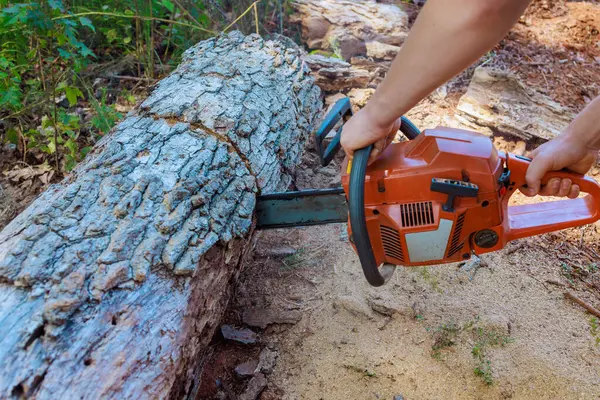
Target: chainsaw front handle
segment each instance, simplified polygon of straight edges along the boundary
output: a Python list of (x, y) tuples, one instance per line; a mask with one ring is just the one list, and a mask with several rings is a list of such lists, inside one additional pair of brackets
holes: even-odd
[[(377, 265), (367, 227), (364, 202), (366, 172), (370, 155), (374, 145), (369, 145), (368, 147), (355, 151), (352, 159), (349, 180), (348, 204), (350, 225), (352, 230), (352, 239), (365, 276), (367, 280), (371, 285), (376, 287), (384, 285), (392, 276), (393, 270), (389, 264), (384, 264), (381, 269)], [(416, 138), (421, 132), (409, 119), (403, 116), (401, 122), (400, 131), (410, 140)]]
[(351, 167), (349, 182), (348, 204), (349, 210), (349, 218), (352, 231), (352, 239), (365, 276), (368, 282), (373, 286), (382, 286), (386, 281), (379, 271), (375, 258), (372, 247), (367, 227), (364, 204), (364, 194), (366, 171), (370, 154), (374, 145), (369, 145), (368, 147), (355, 151)]
[(343, 119), (346, 120), (350, 118), (353, 114), (351, 104), (349, 98), (345, 97), (336, 102), (334, 106), (326, 116), (315, 134), (315, 149), (320, 158), (322, 166), (327, 166), (339, 150), (341, 146), (340, 142), (343, 124), (338, 128), (335, 135), (324, 149), (324, 141), (326, 137), (339, 121)]
[[(503, 208), (507, 215), (508, 226), (505, 228), (507, 232), (507, 241), (587, 224), (592, 223), (600, 219), (600, 185), (592, 178), (569, 171), (564, 170), (548, 172), (542, 179), (541, 184), (545, 185), (552, 178), (569, 179), (580, 187), (581, 191), (588, 194), (584, 197), (515, 206), (507, 206), (511, 195), (505, 196), (503, 202)], [(506, 161), (508, 168), (511, 172), (510, 181), (512, 187), (517, 188), (526, 185), (525, 177), (527, 169), (532, 159), (508, 153)]]

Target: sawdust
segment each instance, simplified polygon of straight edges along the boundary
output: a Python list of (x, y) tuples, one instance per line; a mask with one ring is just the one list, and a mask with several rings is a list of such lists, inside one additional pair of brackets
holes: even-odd
[[(426, 268), (400, 268), (391, 282), (381, 288), (371, 288), (365, 281), (358, 260), (348, 243), (344, 224), (260, 232), (256, 248), (297, 248), (291, 259), (258, 258), (243, 271), (235, 298), (224, 322), (240, 324), (245, 307), (266, 307), (302, 311), (303, 317), (294, 327), (273, 325), (261, 332), (262, 343), (278, 349), (280, 358), (260, 399), (389, 399), (401, 394), (407, 399), (577, 399), (600, 398), (600, 348), (590, 315), (562, 295), (568, 289), (593, 306), (600, 307), (600, 245), (599, 224), (516, 241), (500, 252), (482, 256), (483, 266), (468, 271), (454, 264)], [(600, 71), (598, 35), (600, 5), (588, 2), (556, 2), (539, 0), (503, 42), (477, 63), (513, 72), (528, 85), (576, 112), (599, 91)], [(408, 115), (421, 129), (453, 124), (458, 99), (464, 94), (474, 71), (473, 66), (416, 106)], [(298, 189), (339, 186), (339, 163), (321, 168), (315, 153), (308, 151), (295, 182)], [(493, 139), (498, 150), (529, 152), (540, 143), (519, 142), (517, 138), (496, 135)], [(217, 375), (227, 380), (236, 362), (220, 363)], [(256, 348), (237, 349), (236, 358), (246, 360), (256, 356)], [(541, 201), (515, 194), (510, 204), (522, 204)], [(215, 341), (215, 354), (222, 354), (220, 349), (231, 345)], [(418, 9), (408, 5), (411, 23)], [(600, 178), (597, 165), (590, 175)], [(208, 399), (217, 390), (204, 391)]]

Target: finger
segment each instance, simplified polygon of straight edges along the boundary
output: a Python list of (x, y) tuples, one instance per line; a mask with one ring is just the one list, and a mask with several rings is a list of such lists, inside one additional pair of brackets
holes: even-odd
[(537, 156), (539, 157), (534, 158), (527, 170), (525, 179), (527, 184), (528, 188), (523, 191), (526, 195), (531, 196), (535, 196), (540, 190), (540, 186), (541, 180), (545, 173), (551, 170), (553, 165), (553, 159), (541, 156)]
[(567, 196), (570, 192), (572, 184), (572, 181), (569, 179), (562, 179), (561, 183), (560, 184), (560, 188), (558, 192), (557, 196), (562, 197), (563, 197)]
[(354, 150), (345, 148), (343, 148), (343, 149), (345, 153), (348, 158), (349, 159), (351, 160), (352, 159), (354, 154)]
[(378, 157), (380, 154), (380, 150), (374, 147), (370, 154), (368, 162), (368, 166), (369, 165), (375, 161)]
[(578, 185), (574, 184), (573, 186), (572, 184), (570, 191), (567, 198), (574, 199), (578, 197), (580, 192), (580, 188)]
[(529, 152), (528, 156), (533, 159), (534, 158), (539, 154), (539, 150), (541, 146), (539, 147), (538, 147), (530, 152)]
[(542, 196), (557, 196), (560, 189), (561, 180), (558, 178), (553, 178), (548, 181), (546, 185), (541, 186), (541, 187), (538, 194)]

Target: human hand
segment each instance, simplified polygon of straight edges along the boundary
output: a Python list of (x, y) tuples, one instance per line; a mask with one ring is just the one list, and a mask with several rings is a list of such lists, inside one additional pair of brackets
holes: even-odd
[(527, 196), (534, 196), (538, 194), (544, 196), (554, 196), (576, 198), (579, 194), (580, 188), (569, 179), (552, 178), (541, 188), (541, 180), (545, 174), (551, 171), (557, 171), (564, 168), (577, 173), (586, 174), (595, 162), (597, 157), (597, 150), (590, 149), (583, 140), (569, 133), (564, 133), (536, 148), (529, 156), (533, 159), (527, 170), (526, 176), (527, 188), (520, 188), (520, 191)]
[(341, 138), (340, 142), (347, 156), (351, 159), (355, 151), (364, 148), (371, 144), (375, 144), (369, 158), (369, 164), (373, 162), (393, 140), (400, 127), (401, 121), (399, 118), (390, 124), (379, 124), (375, 117), (371, 115), (368, 109), (364, 108), (352, 117), (343, 127)]

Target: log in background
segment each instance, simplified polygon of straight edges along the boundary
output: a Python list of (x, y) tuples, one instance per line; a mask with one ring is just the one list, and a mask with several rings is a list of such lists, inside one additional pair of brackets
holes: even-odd
[(64, 182), (52, 186), (0, 232), (0, 398), (34, 397), (40, 399), (83, 398), (193, 398), (203, 353), (227, 304), (234, 279), (250, 246), (255, 194), (287, 189), (309, 133), (315, 129), (321, 110), (320, 93), (302, 60), (302, 50), (284, 38), (270, 41), (234, 33), (199, 43), (186, 52), (178, 69), (159, 83), (148, 99), (103, 139)]

